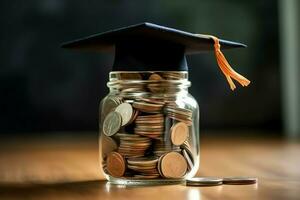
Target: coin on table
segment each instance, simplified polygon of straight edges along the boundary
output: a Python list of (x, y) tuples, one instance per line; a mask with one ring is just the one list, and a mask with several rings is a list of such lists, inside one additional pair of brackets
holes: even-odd
[(164, 154), (160, 162), (160, 170), (164, 177), (169, 178), (182, 178), (185, 174), (187, 170), (187, 163), (185, 159), (180, 153), (174, 152), (170, 152), (165, 154)]
[(196, 177), (192, 178), (186, 180), (186, 185), (189, 186), (214, 186), (221, 185), (223, 182), (222, 178), (210, 177)]
[(238, 185), (255, 184), (257, 182), (257, 178), (253, 177), (244, 177), (240, 176), (242, 177), (227, 177), (223, 178), (223, 184)]
[(171, 140), (174, 145), (180, 145), (184, 143), (188, 137), (189, 133), (189, 129), (187, 125), (185, 123), (181, 122), (180, 122), (173, 125), (170, 130), (171, 132)]
[(128, 103), (123, 103), (119, 105), (115, 110), (116, 112), (120, 113), (120, 114), (122, 118), (122, 126), (126, 125), (126, 123), (127, 125), (129, 121), (130, 123), (132, 116), (133, 118), (133, 112), (134, 114), (132, 106)]
[(103, 124), (103, 133), (108, 136), (111, 136), (115, 134), (119, 131), (120, 128), (122, 123), (122, 119), (121, 115), (117, 112), (113, 112), (115, 111), (111, 112), (105, 117)]
[(110, 175), (114, 176), (115, 177), (121, 177), (125, 173), (126, 165), (124, 158), (118, 153), (116, 152), (112, 152), (108, 154), (106, 162), (106, 169)]

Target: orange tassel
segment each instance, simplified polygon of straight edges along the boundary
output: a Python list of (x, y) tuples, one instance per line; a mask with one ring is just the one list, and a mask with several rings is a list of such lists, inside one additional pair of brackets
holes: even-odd
[[(217, 61), (218, 65), (226, 78), (228, 83), (229, 83), (231, 90), (237, 89), (232, 79), (236, 80), (239, 83), (244, 87), (244, 86), (248, 86), (250, 83), (250, 81), (246, 78), (238, 73), (233, 69), (232, 69), (230, 65), (226, 59), (220, 48), (221, 46), (217, 37), (208, 35), (210, 36), (207, 36), (211, 38), (214, 40), (214, 48), (215, 54)], [(197, 33), (196, 35), (198, 35)]]

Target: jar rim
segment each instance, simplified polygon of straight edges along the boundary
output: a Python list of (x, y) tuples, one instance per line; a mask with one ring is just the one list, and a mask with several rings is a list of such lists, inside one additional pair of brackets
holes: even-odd
[(174, 87), (183, 89), (191, 86), (191, 82), (188, 79), (188, 72), (186, 71), (113, 71), (109, 73), (109, 80), (107, 84), (108, 88), (130, 87), (140, 87), (141, 85), (145, 85), (150, 84), (154, 87)]

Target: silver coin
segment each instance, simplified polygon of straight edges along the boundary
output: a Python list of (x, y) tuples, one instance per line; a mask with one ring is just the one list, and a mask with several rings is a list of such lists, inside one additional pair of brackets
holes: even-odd
[(117, 112), (110, 112), (106, 117), (104, 120), (103, 125), (103, 133), (108, 136), (111, 136), (115, 134), (119, 131), (120, 128), (122, 123), (122, 119), (121, 115)]
[(119, 105), (115, 110), (116, 112), (120, 113), (120, 114), (122, 118), (122, 126), (123, 126), (129, 123), (131, 119), (133, 116), (133, 110), (132, 106), (128, 103), (123, 103)]
[(118, 105), (122, 103), (122, 99), (118, 97), (114, 96), (109, 96), (105, 98), (102, 105), (102, 116), (106, 116), (109, 112), (113, 111)]
[(186, 185), (189, 186), (214, 186), (221, 185), (223, 183), (223, 179), (222, 178), (212, 177), (195, 177), (193, 178), (187, 179), (186, 181)]

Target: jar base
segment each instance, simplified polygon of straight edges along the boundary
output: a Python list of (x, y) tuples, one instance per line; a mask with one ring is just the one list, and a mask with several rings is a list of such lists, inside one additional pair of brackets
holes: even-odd
[(185, 179), (134, 179), (118, 178), (107, 176), (108, 183), (114, 185), (122, 185), (135, 186), (139, 186), (156, 185), (166, 185), (181, 184), (185, 182)]

